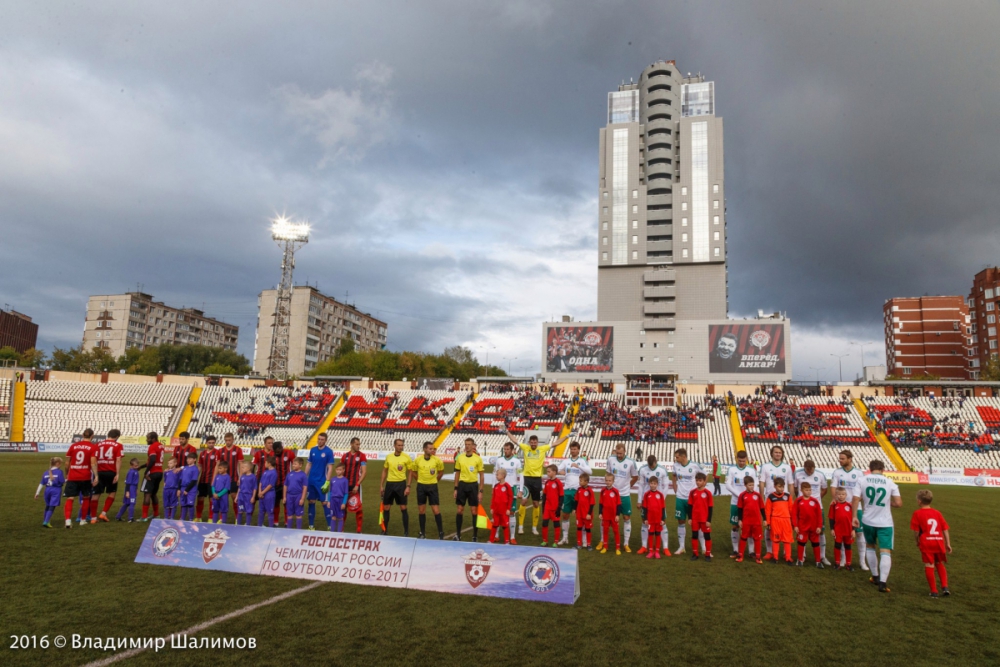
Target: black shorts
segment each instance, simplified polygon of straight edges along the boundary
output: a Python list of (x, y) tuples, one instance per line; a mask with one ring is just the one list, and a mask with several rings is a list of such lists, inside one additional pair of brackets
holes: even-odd
[(417, 499), (418, 505), (422, 506), (428, 504), (435, 506), (440, 505), (438, 484), (423, 484), (417, 483)]
[(478, 482), (463, 482), (459, 481), (457, 488), (456, 504), (460, 506), (468, 504), (474, 507), (478, 506), (479, 502), (478, 498), (479, 486)]
[(93, 492), (92, 480), (88, 479), (84, 480), (67, 481), (64, 488), (64, 493), (66, 498), (76, 498), (77, 496), (81, 496), (89, 498)]
[(142, 492), (155, 496), (159, 489), (163, 475), (162, 473), (151, 473), (144, 477), (139, 490)]
[(397, 482), (386, 482), (382, 502), (386, 506), (390, 506), (395, 502), (400, 505), (406, 505), (407, 503), (405, 492), (407, 485), (407, 481), (401, 481)]
[(99, 471), (97, 483), (94, 487), (93, 492), (94, 495), (100, 495), (106, 493), (111, 494), (115, 494), (118, 488), (118, 484), (115, 480), (117, 473), (108, 471)]
[(542, 481), (541, 477), (531, 477), (525, 476), (523, 479), (525, 488), (528, 490), (531, 500), (536, 502), (541, 500), (542, 485)]
[(211, 497), (211, 483), (198, 483), (198, 498)]
[(283, 496), (283, 485), (277, 484), (275, 486), (275, 502), (274, 500), (275, 507), (279, 507), (281, 504)]

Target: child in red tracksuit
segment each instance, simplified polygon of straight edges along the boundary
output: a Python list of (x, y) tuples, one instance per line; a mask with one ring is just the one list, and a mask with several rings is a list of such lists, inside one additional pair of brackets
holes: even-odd
[(577, 546), (593, 551), (594, 547), (592, 541), (593, 509), (595, 502), (595, 496), (593, 490), (589, 485), (589, 474), (583, 473), (579, 477), (580, 486), (577, 491), (576, 496)]
[(855, 530), (853, 525), (854, 513), (849, 502), (846, 502), (846, 489), (839, 487), (835, 490), (835, 502), (830, 505), (828, 512), (829, 524), (834, 533), (835, 547), (835, 554), (834, 569), (844, 568), (848, 571), (852, 571), (852, 548), (855, 538)]
[(804, 566), (804, 553), (806, 541), (811, 543), (815, 562), (818, 569), (824, 569), (820, 551), (820, 538), (823, 528), (822, 508), (820, 502), (811, 496), (811, 484), (803, 480), (800, 485), (800, 495), (794, 503), (792, 515), (793, 526), (797, 532), (797, 555), (796, 566)]
[[(501, 532), (508, 529), (511, 508), (513, 501), (513, 488), (505, 481), (506, 475), (506, 470), (499, 468), (494, 472), (497, 482), (492, 491), (491, 504), (493, 527), (493, 532), (490, 538), (491, 544), (501, 541), (499, 537)], [(506, 543), (509, 544), (513, 541), (509, 531), (506, 537)]]
[(941, 513), (930, 507), (933, 500), (933, 493), (927, 489), (922, 489), (916, 494), (919, 507), (912, 516), (910, 526), (916, 536), (918, 548), (925, 566), (925, 573), (930, 589), (930, 597), (939, 598), (935, 577), (935, 570), (941, 582), (941, 595), (950, 596), (948, 577), (945, 565), (948, 553), (952, 553), (949, 525)]
[[(546, 468), (547, 479), (543, 488), (542, 519), (542, 546), (554, 546), (561, 538), (560, 510), (563, 502), (564, 489), (563, 484), (557, 477), (559, 467), (553, 464)], [(551, 520), (553, 524), (554, 538), (550, 543), (548, 537), (548, 527)]]
[(707, 487), (707, 476), (702, 471), (695, 475), (696, 488), (691, 491), (687, 500), (688, 508), (688, 514), (691, 519), (692, 531), (692, 555), (691, 560), (697, 560), (699, 556), (699, 542), (704, 539), (704, 552), (706, 561), (712, 561), (711, 522), (714, 506), (713, 494)]
[(605, 488), (601, 491), (599, 501), (599, 510), (602, 520), (602, 546), (600, 553), (606, 553), (609, 543), (609, 529), (613, 530), (615, 541), (615, 547), (616, 555), (621, 555), (618, 519), (622, 509), (620, 492), (614, 486), (614, 475), (608, 473), (605, 477)]
[(642, 519), (648, 530), (647, 558), (661, 558), (660, 550), (662, 546), (661, 535), (666, 516), (664, 496), (658, 490), (658, 478), (650, 477), (648, 481), (649, 486), (647, 491), (644, 495), (641, 503)]
[(765, 517), (764, 501), (757, 489), (754, 478), (748, 475), (744, 479), (746, 490), (740, 494), (738, 501), (738, 514), (740, 533), (738, 557), (735, 562), (743, 562), (748, 539), (754, 539), (754, 551), (756, 563), (762, 564), (762, 548), (763, 532), (762, 528)]

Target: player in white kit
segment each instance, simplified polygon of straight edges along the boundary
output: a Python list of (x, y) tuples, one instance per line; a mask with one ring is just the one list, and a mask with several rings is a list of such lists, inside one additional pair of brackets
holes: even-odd
[[(730, 511), (730, 519), (733, 550), (731, 557), (737, 559), (740, 533), (738, 503), (740, 494), (745, 491), (745, 484), (744, 480), (746, 476), (752, 477), (756, 487), (758, 479), (757, 471), (749, 464), (746, 450), (736, 453), (737, 464), (729, 467), (726, 476), (726, 489), (731, 498)], [(752, 539), (748, 543), (752, 553), (753, 543)]]
[(615, 476), (614, 486), (619, 492), (622, 511), (622, 544), (626, 553), (630, 553), (631, 516), (632, 512), (631, 493), (631, 487), (639, 478), (638, 468), (633, 460), (626, 456), (626, 448), (624, 443), (618, 443), (615, 448), (615, 454), (607, 458), (606, 472)]
[[(491, 457), (489, 461), (493, 468), (495, 474), (498, 469), (503, 469), (506, 473), (505, 482), (512, 487), (513, 504), (510, 511), (509, 528), (509, 535), (514, 535), (518, 517), (519, 506), (522, 500), (521, 494), (522, 484), (521, 474), (522, 468), (522, 461), (515, 455), (513, 442), (506, 442), (503, 447), (501, 456)], [(494, 486), (498, 483), (495, 479)]]
[[(774, 481), (779, 478), (784, 480), (786, 490), (790, 497), (790, 501), (794, 499), (795, 490), (793, 473), (791, 465), (785, 459), (785, 453), (783, 447), (776, 445), (770, 449), (771, 460), (761, 466), (759, 484), (762, 496), (765, 500), (775, 490)], [(772, 546), (769, 529), (765, 529), (765, 543), (767, 551), (764, 556), (765, 561), (773, 559)]]
[[(870, 582), (878, 585), (879, 592), (888, 593), (887, 580), (891, 566), (891, 554), (894, 547), (894, 527), (891, 509), (902, 507), (902, 500), (899, 489), (895, 482), (884, 475), (884, 462), (874, 459), (869, 466), (870, 472), (859, 480), (856, 488), (857, 493), (852, 501), (852, 509), (863, 507), (862, 519), (854, 518), (854, 526), (862, 528), (866, 542), (865, 558), (872, 575)], [(875, 552), (877, 542), (879, 553)]]
[[(700, 465), (688, 459), (687, 450), (682, 448), (675, 450), (673, 470), (671, 476), (675, 498), (675, 517), (678, 521), (678, 534), (679, 548), (674, 555), (685, 554), (686, 522), (688, 518), (688, 499), (690, 494), (696, 487), (695, 475), (704, 472)], [(703, 552), (705, 546), (701, 545)]]
[[(841, 466), (832, 473), (832, 488), (844, 488), (846, 492), (845, 502), (851, 503), (857, 492), (857, 484), (865, 472), (854, 467), (853, 460), (853, 453), (849, 450), (844, 450), (839, 453), (839, 462)], [(869, 571), (865, 558), (866, 542), (864, 534), (860, 526), (860, 521), (863, 515), (863, 510), (859, 507), (856, 515), (859, 522), (855, 530), (855, 548), (862, 570)], [(841, 565), (850, 565), (850, 563), (842, 563)]]
[(576, 493), (580, 488), (579, 480), (581, 474), (592, 475), (592, 470), (587, 460), (580, 456), (580, 444), (574, 440), (569, 446), (569, 456), (563, 459), (558, 465), (559, 471), (564, 477), (564, 496), (561, 520), (562, 538), (558, 544), (563, 545), (568, 544), (569, 536), (570, 516), (576, 509)]
[[(658, 481), (658, 489), (667, 490), (669, 481), (669, 474), (666, 468), (658, 464), (655, 456), (651, 455), (647, 457), (647, 462), (639, 468), (638, 493), (638, 502), (640, 506), (646, 493), (649, 489), (649, 479), (655, 477)], [(670, 557), (667, 525), (663, 525), (661, 539), (661, 543), (665, 555)], [(643, 524), (641, 531), (642, 542), (638, 554), (646, 553), (648, 540), (648, 526)]]

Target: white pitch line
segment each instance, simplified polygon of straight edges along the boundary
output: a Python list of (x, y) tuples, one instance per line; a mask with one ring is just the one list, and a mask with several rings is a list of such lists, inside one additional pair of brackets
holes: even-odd
[[(304, 586), (278, 595), (263, 601), (249, 605), (234, 611), (173, 634), (179, 634), (188, 635), (200, 632), (215, 625), (240, 616), (258, 609), (287, 599), (299, 594), (313, 589), (328, 582), (322, 581), (317, 581)], [(146, 648), (135, 648), (92, 662), (88, 663), (83, 667), (102, 667), (135, 656), (149, 649)], [(170, 635), (162, 638), (169, 641)]]

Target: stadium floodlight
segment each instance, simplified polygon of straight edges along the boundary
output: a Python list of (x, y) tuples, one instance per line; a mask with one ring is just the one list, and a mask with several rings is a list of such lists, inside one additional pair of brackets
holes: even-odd
[(308, 223), (294, 223), (283, 216), (273, 220), (271, 228), (272, 239), (276, 241), (289, 241), (301, 243), (307, 243), (309, 238), (310, 226)]
[(303, 222), (299, 223), (293, 222), (284, 215), (272, 220), (271, 233), (273, 239), (283, 250), (281, 273), (281, 279), (276, 290), (271, 332), (271, 342), (267, 368), (268, 377), (272, 379), (284, 379), (288, 377), (288, 367), (291, 307), (293, 286), (294, 257), (296, 250), (309, 242), (310, 224)]

